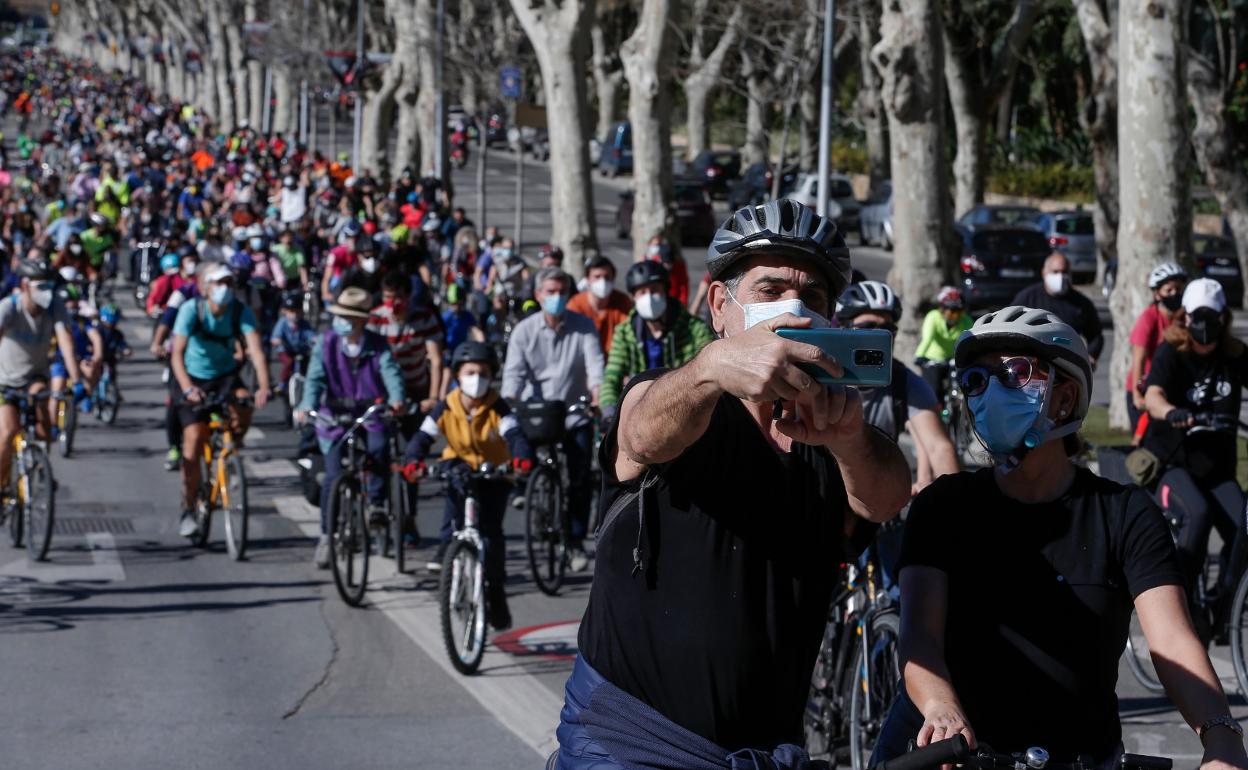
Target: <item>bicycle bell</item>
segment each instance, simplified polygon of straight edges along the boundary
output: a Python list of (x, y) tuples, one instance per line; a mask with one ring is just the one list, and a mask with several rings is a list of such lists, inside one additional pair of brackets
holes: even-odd
[(1050, 758), (1049, 754), (1045, 749), (1038, 747), (1030, 747), (1025, 753), (1025, 759), (1026, 767), (1036, 770), (1041, 770), (1045, 768)]

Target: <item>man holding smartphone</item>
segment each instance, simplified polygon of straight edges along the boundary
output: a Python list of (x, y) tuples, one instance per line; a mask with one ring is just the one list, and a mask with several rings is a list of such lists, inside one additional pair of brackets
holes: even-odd
[(842, 367), (813, 345), (781, 339), (775, 329), (822, 326), (850, 277), (849, 253), (835, 225), (790, 199), (742, 209), (722, 224), (708, 252), (709, 296), (716, 339), (680, 369), (648, 371), (632, 379), (622, 395), (619, 420), (602, 441), (604, 519), (598, 542), (596, 574), (579, 636), (580, 654), (568, 683), (559, 731), (560, 750), (549, 767), (571, 770), (633, 766), (664, 755), (676, 766), (693, 766), (696, 757), (737, 755), (735, 767), (792, 766), (803, 759), (802, 716), (840, 560), (862, 549), (879, 523), (894, 517), (908, 499), (909, 469), (894, 442), (864, 422), (861, 398), (855, 389), (818, 384), (799, 364), (814, 365), (838, 377)]

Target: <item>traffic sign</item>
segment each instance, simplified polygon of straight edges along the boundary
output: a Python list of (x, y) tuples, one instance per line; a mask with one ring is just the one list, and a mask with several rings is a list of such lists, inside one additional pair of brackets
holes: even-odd
[(517, 100), (521, 98), (522, 92), (522, 73), (520, 68), (515, 66), (505, 66), (500, 69), (500, 90), (503, 98)]

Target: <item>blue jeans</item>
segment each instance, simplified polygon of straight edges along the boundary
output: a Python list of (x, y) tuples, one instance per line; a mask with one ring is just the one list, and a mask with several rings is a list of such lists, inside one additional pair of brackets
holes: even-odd
[[(388, 444), (385, 431), (370, 431), (362, 430), (357, 433), (357, 437), (362, 435), (366, 443), (366, 452), (371, 461), (372, 471), (365, 474), (365, 486), (370, 504), (384, 506), (388, 498), (389, 457)], [(330, 497), (334, 483), (341, 474), (345, 442), (335, 442), (325, 454), (325, 470), (321, 493), (321, 532), (326, 535), (329, 530)]]

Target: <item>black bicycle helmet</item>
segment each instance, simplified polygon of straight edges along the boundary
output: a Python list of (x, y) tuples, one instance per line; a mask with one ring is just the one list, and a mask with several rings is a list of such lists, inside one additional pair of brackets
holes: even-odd
[(492, 370), (497, 370), (497, 359), (493, 347), (483, 342), (468, 340), (457, 346), (453, 353), (451, 362), (453, 371), (457, 371), (465, 363), (474, 362), (488, 364)]
[(38, 258), (23, 259), (19, 264), (18, 269), (19, 276), (34, 281), (49, 281), (57, 279), (58, 275), (56, 271), (46, 259)]
[(296, 291), (287, 291), (282, 296), (281, 306), (283, 310), (302, 310), (303, 306), (303, 298), (300, 292)]
[(828, 278), (830, 294), (839, 295), (851, 280), (850, 254), (844, 240), (833, 221), (819, 216), (802, 204), (789, 199), (779, 199), (757, 206), (748, 206), (737, 211), (722, 223), (708, 248), (706, 266), (713, 280), (721, 279), (737, 263), (758, 253), (776, 253), (799, 258), (810, 263)]
[(647, 260), (633, 264), (626, 273), (626, 287), (630, 294), (648, 283), (661, 282), (666, 289), (670, 284), (669, 270), (659, 262)]
[(900, 300), (891, 287), (885, 283), (877, 281), (863, 281), (864, 282), (850, 284), (841, 295), (837, 304), (836, 316), (839, 321), (848, 322), (864, 313), (878, 313), (891, 316), (895, 324), (901, 318), (902, 308)]

